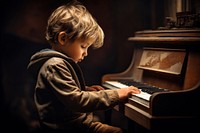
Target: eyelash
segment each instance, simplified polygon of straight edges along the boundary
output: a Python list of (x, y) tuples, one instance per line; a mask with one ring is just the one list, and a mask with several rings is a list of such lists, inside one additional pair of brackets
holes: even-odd
[(88, 48), (85, 46), (80, 46), (83, 48)]

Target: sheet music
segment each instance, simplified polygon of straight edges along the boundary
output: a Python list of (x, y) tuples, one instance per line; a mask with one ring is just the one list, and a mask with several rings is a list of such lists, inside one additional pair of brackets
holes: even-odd
[(138, 67), (138, 68), (155, 71), (166, 73), (174, 74), (177, 75), (181, 74), (182, 67), (184, 62), (185, 56), (186, 55), (185, 50), (181, 49), (177, 50), (171, 50), (173, 49), (167, 50), (161, 50), (149, 48), (145, 48), (143, 51), (139, 66)]

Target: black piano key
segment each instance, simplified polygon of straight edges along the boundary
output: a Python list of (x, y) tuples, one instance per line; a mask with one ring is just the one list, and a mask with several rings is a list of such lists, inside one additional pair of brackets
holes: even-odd
[(156, 92), (164, 92), (169, 90), (161, 88), (160, 88), (146, 84), (146, 83), (139, 82), (131, 80), (119, 80), (119, 82), (126, 85), (131, 86), (131, 85), (137, 87), (139, 89), (141, 89), (141, 91), (151, 94), (155, 93)]

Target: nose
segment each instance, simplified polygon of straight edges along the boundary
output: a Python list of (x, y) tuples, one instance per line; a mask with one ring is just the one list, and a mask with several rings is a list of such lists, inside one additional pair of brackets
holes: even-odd
[(83, 56), (87, 56), (88, 54), (87, 50), (85, 50), (83, 54)]

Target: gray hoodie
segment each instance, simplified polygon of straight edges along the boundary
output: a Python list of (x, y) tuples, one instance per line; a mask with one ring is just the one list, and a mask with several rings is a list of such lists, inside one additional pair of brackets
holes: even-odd
[(70, 129), (77, 128), (88, 127), (92, 121), (93, 117), (91, 112), (99, 110), (104, 110), (112, 107), (116, 105), (119, 101), (119, 97), (116, 90), (91, 91), (85, 91), (85, 85), (83, 76), (82, 72), (77, 63), (76, 63), (70, 58), (60, 52), (49, 49), (45, 49), (38, 52), (31, 57), (28, 69), (33, 76), (36, 81), (35, 91), (34, 95), (34, 99), (38, 112), (41, 124), (49, 128), (58, 129)]

